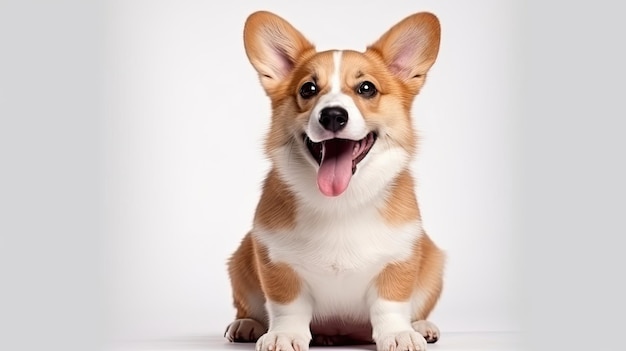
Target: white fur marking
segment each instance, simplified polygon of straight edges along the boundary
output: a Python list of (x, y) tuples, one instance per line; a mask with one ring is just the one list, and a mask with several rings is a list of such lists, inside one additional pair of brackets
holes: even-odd
[(269, 332), (286, 332), (299, 333), (311, 337), (309, 327), (313, 308), (311, 300), (301, 294), (300, 296), (293, 301), (287, 304), (281, 304), (268, 300), (266, 304), (270, 319)]
[(330, 83), (330, 88), (331, 86), (330, 93), (337, 94), (341, 92), (341, 83), (340, 79), (341, 75), (341, 69), (342, 51), (334, 51), (333, 56), (334, 70), (331, 76)]
[(256, 344), (256, 351), (285, 350), (306, 350), (312, 337), (310, 330), (310, 324), (312, 316), (312, 303), (309, 298), (301, 294), (298, 298), (287, 304), (281, 304), (268, 300), (266, 305), (270, 318), (270, 323), (268, 332), (260, 337)]
[(410, 318), (411, 308), (410, 302), (401, 302), (391, 301), (377, 297), (370, 308), (370, 315), (373, 332), (373, 336), (376, 341), (381, 335), (396, 333), (403, 331), (412, 330), (411, 322)]
[(421, 351), (426, 349), (426, 340), (422, 335), (413, 329), (410, 319), (411, 305), (409, 301), (403, 302), (391, 301), (377, 297), (372, 304), (370, 310), (370, 314), (373, 336), (379, 351), (402, 350), (419, 350)]

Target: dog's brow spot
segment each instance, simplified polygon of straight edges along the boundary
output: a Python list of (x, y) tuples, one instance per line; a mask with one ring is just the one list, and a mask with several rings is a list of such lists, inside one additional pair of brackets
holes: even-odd
[(360, 78), (364, 76), (364, 73), (361, 71), (358, 71), (355, 77), (355, 78), (359, 79), (357, 78)]

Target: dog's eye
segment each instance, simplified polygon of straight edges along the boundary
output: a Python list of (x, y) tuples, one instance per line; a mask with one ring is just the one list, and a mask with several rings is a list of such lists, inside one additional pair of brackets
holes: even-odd
[(309, 81), (303, 84), (300, 89), (300, 96), (305, 99), (307, 99), (311, 98), (316, 95), (317, 95), (318, 91), (317, 87), (314, 83)]
[(358, 94), (366, 98), (370, 98), (376, 95), (377, 91), (376, 87), (375, 86), (372, 82), (368, 81), (363, 81), (358, 87), (356, 91)]

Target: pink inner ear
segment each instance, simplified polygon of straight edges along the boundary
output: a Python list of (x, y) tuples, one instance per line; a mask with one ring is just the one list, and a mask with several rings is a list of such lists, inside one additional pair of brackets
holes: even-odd
[(404, 52), (409, 50), (405, 50), (399, 53), (394, 59), (389, 67), (391, 71), (395, 74), (399, 75), (406, 76), (411, 74), (411, 67), (410, 52)]
[(282, 78), (290, 72), (294, 65), (290, 57), (282, 50), (278, 46), (273, 46), (272, 49), (274, 56), (275, 63), (274, 65), (280, 76), (276, 78)]
[(407, 77), (412, 75), (412, 71), (418, 63), (419, 54), (418, 49), (423, 46), (422, 39), (418, 33), (412, 32), (405, 33), (393, 44), (395, 53), (389, 67), (392, 73)]

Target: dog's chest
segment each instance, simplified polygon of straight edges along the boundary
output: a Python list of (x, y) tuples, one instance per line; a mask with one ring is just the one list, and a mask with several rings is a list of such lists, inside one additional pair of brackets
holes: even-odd
[(392, 260), (402, 260), (408, 257), (412, 251), (412, 244), (421, 231), (420, 224), (416, 222), (398, 227), (388, 225), (375, 210), (369, 209), (356, 214), (341, 214), (331, 215), (307, 214), (299, 215), (295, 228), (289, 231), (277, 232), (259, 232), (256, 237), (267, 247), (271, 261), (287, 263), (297, 271), (327, 273), (344, 273), (352, 271), (362, 271), (372, 267), (383, 265)]
[(265, 246), (272, 261), (286, 263), (296, 271), (316, 302), (316, 314), (325, 316), (337, 314), (344, 316), (353, 315), (355, 319), (366, 316), (367, 312), (363, 308), (367, 292), (379, 272), (390, 262), (406, 260), (412, 252), (413, 244), (422, 231), (418, 221), (399, 227), (393, 227), (385, 223), (377, 211), (367, 210), (356, 214), (341, 216), (300, 215), (296, 226), (293, 230), (282, 232), (274, 232), (256, 231), (256, 236)]

